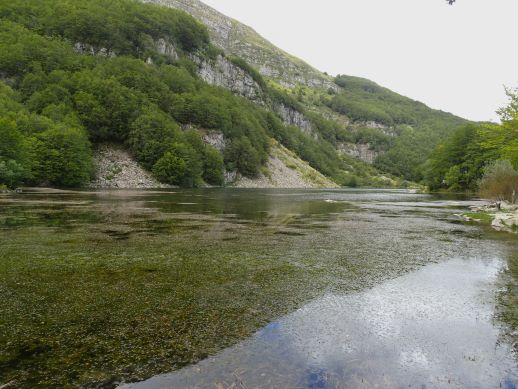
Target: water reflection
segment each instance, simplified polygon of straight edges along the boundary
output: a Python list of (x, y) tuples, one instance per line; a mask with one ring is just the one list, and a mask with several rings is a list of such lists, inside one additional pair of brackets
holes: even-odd
[(499, 258), (488, 259), (452, 260), (428, 266), (418, 271), (387, 282), (364, 292), (342, 296), (330, 294), (265, 327), (252, 338), (213, 357), (172, 374), (159, 376), (145, 382), (127, 386), (133, 388), (213, 388), (216, 382), (226, 385), (242, 382), (248, 387), (360, 388), (438, 387), (461, 388), (514, 388), (518, 380), (516, 365), (509, 344), (498, 344), (499, 330), (493, 323), (494, 306), (492, 293), (496, 278), (504, 263)]

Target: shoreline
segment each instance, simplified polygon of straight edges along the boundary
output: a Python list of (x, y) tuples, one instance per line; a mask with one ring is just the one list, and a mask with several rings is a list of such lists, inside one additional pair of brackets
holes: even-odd
[(465, 222), (473, 222), (490, 225), (494, 230), (518, 234), (518, 204), (512, 204), (506, 201), (496, 202), (488, 202), (487, 204), (480, 206), (471, 206), (469, 212), (465, 212), (459, 215)]

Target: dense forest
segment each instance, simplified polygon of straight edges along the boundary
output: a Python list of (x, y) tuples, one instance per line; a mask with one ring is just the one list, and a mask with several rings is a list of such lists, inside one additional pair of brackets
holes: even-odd
[[(108, 141), (123, 143), (144, 167), (151, 171), (162, 182), (184, 186), (197, 186), (203, 184), (222, 185), (224, 168), (249, 177), (256, 176), (267, 159), (271, 138), (277, 139), (323, 173), (338, 180), (344, 165), (332, 145), (324, 140), (320, 141), (296, 128), (284, 125), (278, 117), (269, 111), (223, 89), (206, 84), (196, 76), (196, 64), (188, 57), (190, 52), (209, 60), (221, 52), (210, 45), (206, 28), (185, 12), (129, 0), (76, 2), (68, 0), (29, 2), (20, 0), (0, 4), (0, 65), (2, 106), (0, 113), (2, 145), (0, 151), (0, 183), (10, 186), (25, 184), (42, 184), (73, 187), (84, 185), (92, 178), (92, 144)], [(224, 132), (227, 143), (223, 154), (204, 143), (196, 130), (182, 130), (182, 124)], [(232, 57), (232, 62), (248, 71), (264, 89), (270, 101), (295, 104), (286, 93), (267, 87), (263, 78), (242, 60)], [(160, 54), (155, 46), (160, 38), (174, 45), (180, 57), (175, 60)]]
[[(375, 162), (375, 166), (381, 170), (414, 181), (420, 181), (423, 177), (422, 166), (433, 149), (440, 141), (444, 139), (457, 127), (467, 121), (448, 113), (431, 109), (422, 103), (400, 95), (371, 81), (361, 78), (343, 75), (338, 75), (334, 80), (342, 89), (331, 98), (326, 100), (326, 104), (335, 111), (345, 115), (354, 121), (379, 123), (389, 128), (393, 135), (390, 137), (381, 130), (369, 129), (370, 140), (363, 140), (385, 151)], [(361, 138), (354, 141), (362, 142)]]
[[(260, 87), (264, 104), (256, 104), (225, 89), (207, 84), (199, 78), (195, 58), (210, 61), (225, 53), (211, 45), (206, 27), (182, 11), (131, 0), (101, 1), (44, 0), (36, 2), (15, 0), (0, 4), (0, 149), (0, 185), (11, 187), (22, 185), (48, 185), (62, 187), (81, 187), (94, 177), (93, 150), (97, 143), (110, 142), (123, 144), (141, 165), (162, 182), (180, 186), (223, 185), (225, 171), (235, 171), (246, 177), (259, 176), (269, 156), (272, 137), (312, 166), (341, 185), (377, 185), (382, 173), (417, 182), (425, 182), (433, 189), (474, 189), (487, 161), (511, 156), (515, 150), (507, 146), (504, 156), (499, 156), (499, 141), (512, 146), (515, 111), (503, 110), (503, 125), (472, 124), (451, 114), (434, 110), (364, 79), (339, 74), (334, 80), (339, 89), (326, 91), (313, 90), (306, 96), (299, 90), (289, 90), (263, 77), (243, 59), (231, 55), (228, 60), (248, 73)], [(373, 167), (336, 150), (344, 143), (366, 144), (379, 153)], [(312, 134), (285, 124), (275, 112), (278, 106), (287, 107), (303, 114), (311, 122)], [(221, 131), (225, 138), (225, 149), (220, 151), (205, 143), (196, 129)], [(325, 113), (324, 108), (345, 116), (352, 121), (352, 126), (344, 126)], [(178, 55), (173, 57), (162, 54), (158, 47), (160, 41), (173, 46)]]

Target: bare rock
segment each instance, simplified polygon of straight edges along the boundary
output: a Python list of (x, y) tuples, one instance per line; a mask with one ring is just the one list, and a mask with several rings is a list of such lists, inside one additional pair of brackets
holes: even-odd
[(202, 59), (196, 56), (191, 57), (199, 65), (198, 73), (201, 79), (209, 84), (223, 87), (234, 93), (247, 98), (258, 103), (262, 103), (262, 89), (248, 72), (233, 63), (228, 59), (219, 54), (215, 61), (210, 61)]
[(506, 212), (496, 213), (493, 220), (491, 225), (494, 230), (518, 233), (518, 211), (510, 213)]
[(313, 133), (313, 129), (310, 121), (300, 112), (294, 109), (283, 104), (280, 104), (275, 107), (277, 113), (282, 119), (284, 123), (288, 125), (292, 125), (300, 128), (304, 132), (309, 134)]
[(338, 148), (339, 152), (346, 154), (359, 159), (370, 164), (373, 164), (377, 157), (383, 153), (372, 149), (369, 143), (362, 144), (350, 143), (339, 143)]
[(216, 131), (209, 131), (202, 134), (202, 138), (204, 142), (210, 145), (219, 151), (223, 151), (225, 147), (225, 138), (222, 132)]
[(125, 189), (167, 188), (172, 186), (162, 184), (153, 178), (151, 174), (142, 168), (131, 156), (128, 152), (118, 145), (107, 144), (103, 144), (98, 146), (94, 156), (95, 163), (97, 170), (96, 179), (90, 183), (89, 187), (99, 189), (112, 189), (114, 188)]

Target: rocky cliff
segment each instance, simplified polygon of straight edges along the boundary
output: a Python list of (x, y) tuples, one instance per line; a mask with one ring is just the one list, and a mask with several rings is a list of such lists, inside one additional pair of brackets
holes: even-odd
[(254, 80), (252, 76), (243, 69), (233, 63), (229, 59), (219, 54), (215, 60), (208, 60), (202, 59), (196, 56), (191, 57), (198, 65), (198, 74), (200, 78), (209, 84), (224, 87), (234, 93), (247, 98), (257, 103), (263, 103), (261, 87)]
[(371, 144), (367, 143), (363, 144), (351, 143), (338, 143), (338, 149), (339, 151), (346, 154), (370, 164), (373, 164), (378, 156), (382, 154), (381, 152), (374, 150)]
[(224, 15), (198, 0), (141, 0), (147, 2), (159, 4), (184, 10), (207, 25), (213, 43), (222, 49), (228, 54), (239, 56), (258, 69), (260, 73), (277, 81), (284, 86), (291, 88), (299, 84), (303, 84), (313, 88), (337, 88), (330, 77), (325, 75), (301, 60), (281, 50), (265, 39), (251, 28), (231, 18)]

